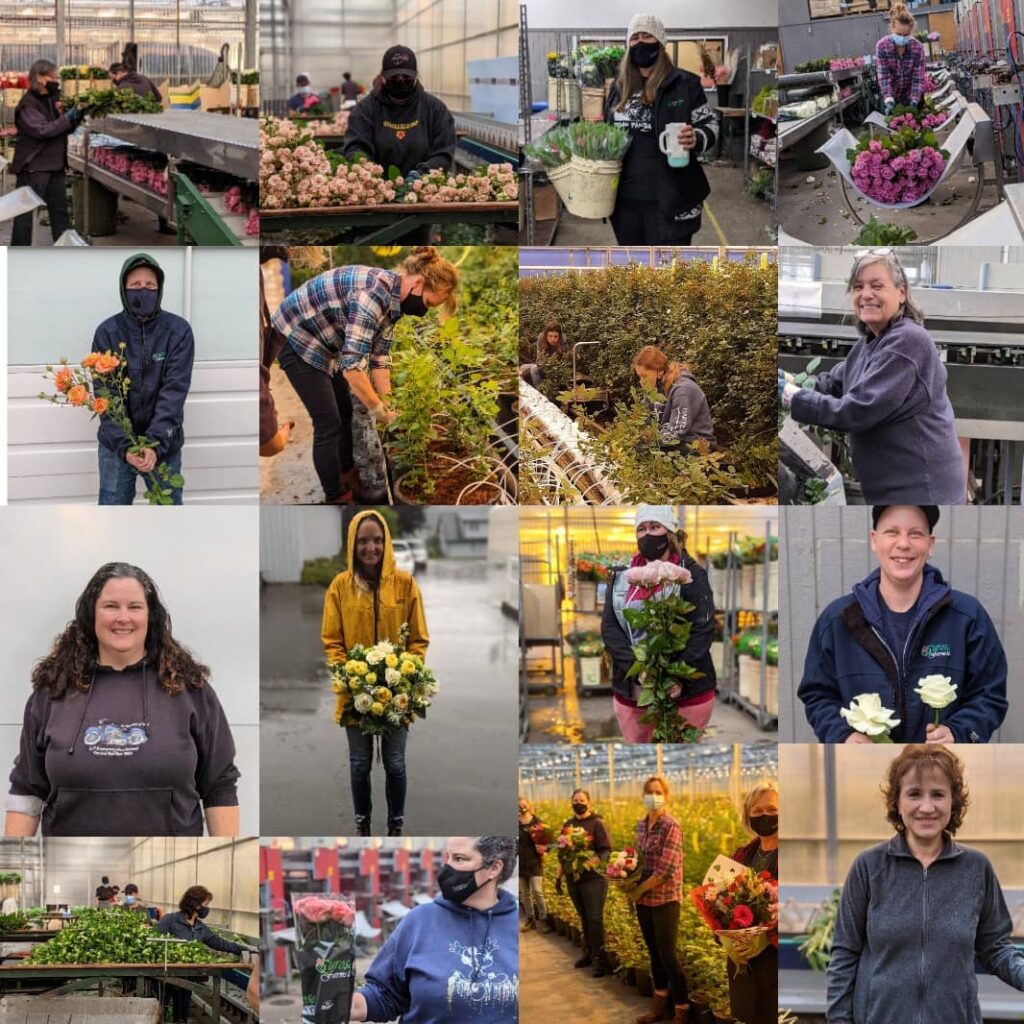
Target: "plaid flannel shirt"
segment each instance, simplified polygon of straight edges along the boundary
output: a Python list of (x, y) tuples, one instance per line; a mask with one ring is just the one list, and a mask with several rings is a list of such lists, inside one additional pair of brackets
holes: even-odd
[(348, 266), (320, 274), (290, 293), (273, 314), (272, 325), (285, 337), (300, 358), (315, 369), (330, 374), (356, 369), (365, 371), (391, 366), (390, 347), (394, 323), (400, 316), (400, 276), (393, 271), (361, 266)]
[(639, 899), (638, 904), (653, 907), (681, 901), (683, 874), (683, 839), (680, 824), (666, 812), (659, 817), (649, 832), (646, 816), (637, 823), (637, 849), (642, 853), (644, 876), (656, 875), (662, 880)]
[(896, 45), (887, 35), (876, 44), (876, 65), (878, 82), (882, 97), (892, 96), (896, 104), (918, 105), (924, 96), (926, 71), (924, 49), (919, 40), (913, 39), (904, 49), (904, 55), (900, 56)]

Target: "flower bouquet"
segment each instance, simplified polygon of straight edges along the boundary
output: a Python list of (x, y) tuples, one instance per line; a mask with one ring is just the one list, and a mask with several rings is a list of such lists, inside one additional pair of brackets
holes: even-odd
[(594, 853), (592, 837), (586, 829), (578, 826), (565, 825), (556, 839), (557, 856), (564, 872), (574, 880), (578, 879), (587, 871), (595, 870), (600, 867), (600, 858)]
[(302, 1017), (303, 1024), (349, 1024), (355, 983), (354, 956), (355, 907), (338, 893), (310, 893), (295, 896), (292, 903), (296, 937), (296, 954), (299, 966), (303, 1000)]
[(686, 568), (671, 561), (655, 561), (626, 569), (625, 578), (643, 599), (641, 608), (627, 608), (624, 613), (631, 635), (634, 664), (626, 675), (640, 677), (640, 688), (636, 703), (645, 710), (641, 723), (655, 726), (650, 742), (697, 742), (704, 732), (688, 723), (680, 716), (676, 703), (682, 695), (684, 681), (700, 678), (702, 674), (681, 660), (681, 654), (686, 649), (692, 626), (688, 617), (695, 607), (680, 594), (681, 587), (691, 583), (691, 574)]
[[(37, 397), (52, 404), (86, 409), (96, 417), (106, 417), (116, 424), (129, 441), (128, 454), (139, 455), (156, 448), (157, 440), (136, 432), (130, 419), (128, 397), (131, 381), (127, 374), (127, 359), (122, 355), (116, 355), (109, 351), (89, 353), (77, 366), (70, 365), (64, 357), (57, 366), (47, 365), (44, 379), (53, 379), (56, 394), (40, 392)], [(150, 472), (142, 474), (147, 484), (145, 496), (150, 505), (173, 505), (173, 489), (184, 486), (184, 478), (165, 463), (157, 461)], [(122, 341), (118, 348), (123, 354), (126, 344)]]
[(555, 838), (550, 828), (542, 822), (538, 822), (527, 829), (529, 835), (536, 849), (539, 856), (543, 857), (546, 853), (548, 849), (554, 842)]
[(642, 856), (638, 850), (633, 847), (627, 847), (622, 850), (612, 852), (606, 866), (605, 875), (608, 880), (622, 890), (627, 896), (634, 892), (643, 881), (643, 865)]
[(744, 972), (748, 962), (767, 948), (772, 932), (777, 928), (778, 912), (778, 886), (768, 872), (755, 873), (743, 867), (729, 881), (709, 879), (710, 869), (703, 884), (692, 889), (690, 895), (704, 922), (713, 932), (740, 973)]
[(426, 667), (421, 657), (406, 650), (405, 645), (408, 628), (403, 625), (397, 645), (385, 640), (371, 646), (355, 645), (348, 649), (346, 661), (330, 663), (334, 693), (349, 697), (342, 712), (341, 725), (358, 727), (366, 735), (381, 735), (395, 728), (408, 727), (417, 718), (425, 718), (432, 697), (438, 693), (439, 686), (432, 671)]
[(933, 129), (917, 131), (907, 125), (899, 128), (883, 139), (871, 139), (869, 133), (863, 133), (856, 146), (848, 150), (846, 155), (851, 165), (851, 178), (858, 190), (868, 198), (883, 205), (913, 204), (924, 199), (936, 185), (945, 170), (949, 152), (941, 149)]

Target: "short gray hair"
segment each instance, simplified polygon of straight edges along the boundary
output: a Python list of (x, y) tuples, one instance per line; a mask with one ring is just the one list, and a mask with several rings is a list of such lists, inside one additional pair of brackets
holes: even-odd
[(474, 847), (482, 854), (484, 867), (489, 866), (500, 860), (502, 864), (502, 869), (497, 879), (498, 885), (502, 884), (510, 878), (516, 869), (518, 842), (516, 838), (507, 836), (484, 836), (474, 839)]
[(39, 84), (39, 77), (42, 75), (48, 75), (57, 74), (59, 70), (57, 65), (52, 61), (45, 59), (38, 59), (31, 66), (28, 74), (30, 86), (34, 87)]
[[(925, 318), (923, 310), (912, 298), (908, 279), (906, 273), (895, 252), (890, 249), (873, 249), (861, 254), (855, 259), (847, 285), (847, 294), (851, 293), (857, 278), (866, 266), (876, 263), (880, 263), (885, 266), (895, 286), (904, 289), (906, 294), (905, 300), (901, 307), (901, 314), (915, 322), (923, 325)], [(866, 325), (857, 317), (857, 328), (863, 334), (866, 330)]]

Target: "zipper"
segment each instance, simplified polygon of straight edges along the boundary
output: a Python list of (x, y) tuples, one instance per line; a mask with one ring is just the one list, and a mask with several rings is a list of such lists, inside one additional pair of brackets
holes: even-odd
[(379, 597), (379, 580), (373, 591), (374, 599), (374, 646), (379, 642), (378, 631)]
[(923, 1024), (922, 1015), (926, 991), (925, 974), (925, 946), (928, 926), (927, 917), (927, 888), (928, 868), (923, 866), (922, 891), (922, 916), (921, 939), (920, 966), (919, 981), (918, 1024)]
[(900, 664), (886, 640), (878, 630), (873, 626), (871, 626), (872, 631), (885, 648), (890, 657), (897, 672), (897, 683), (895, 687), (896, 696), (903, 716), (901, 722), (905, 727), (907, 720), (908, 709), (906, 697), (906, 687), (903, 686), (903, 675)]
[[(140, 323), (141, 331), (142, 355), (142, 379), (141, 383), (142, 391), (142, 401), (144, 403), (146, 398), (145, 387), (146, 377), (148, 366), (148, 359), (145, 322)], [(144, 409), (145, 405), (143, 404), (140, 408)]]

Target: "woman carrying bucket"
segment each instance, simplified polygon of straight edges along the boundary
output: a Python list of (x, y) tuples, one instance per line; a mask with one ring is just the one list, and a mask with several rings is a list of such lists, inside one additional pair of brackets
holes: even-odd
[(716, 144), (717, 120), (707, 105), (699, 77), (674, 65), (666, 50), (667, 37), (663, 22), (655, 15), (639, 14), (632, 17), (627, 34), (627, 48), (605, 106), (605, 120), (626, 130), (631, 142), (625, 153), (611, 221), (618, 245), (689, 245), (701, 224), (702, 205), (711, 189), (696, 157)]

